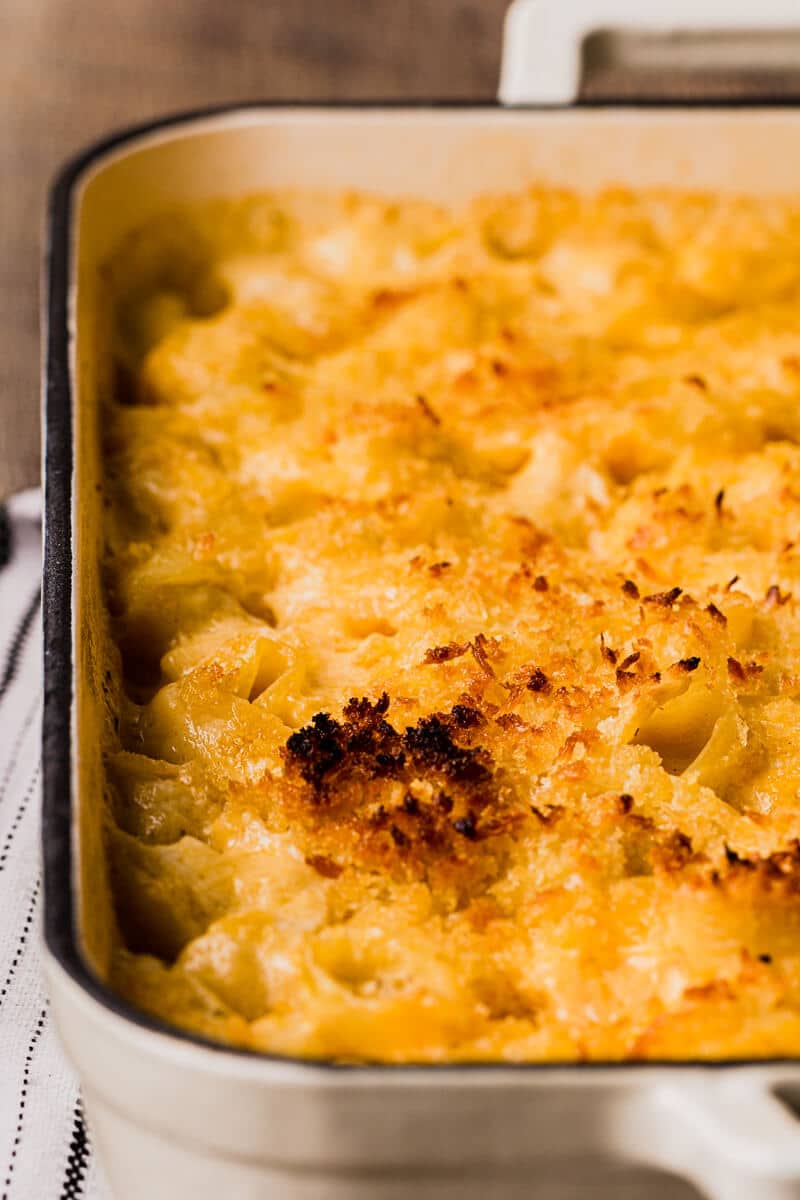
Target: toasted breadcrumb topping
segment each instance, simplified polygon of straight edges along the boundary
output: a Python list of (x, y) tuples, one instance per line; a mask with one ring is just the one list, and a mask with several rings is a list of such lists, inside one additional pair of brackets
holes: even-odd
[(103, 422), (106, 593), (121, 703), (107, 747), (109, 859), (119, 936), (112, 981), (132, 1001), (172, 1023), (223, 1041), (274, 1053), (349, 1061), (411, 1062), (703, 1058), (797, 1055), (800, 1044), (800, 201), (614, 189), (591, 197), (535, 186), (520, 194), (482, 197), (462, 211), (365, 195), (262, 195), (164, 215), (125, 241), (104, 271), (114, 323), (114, 365)]

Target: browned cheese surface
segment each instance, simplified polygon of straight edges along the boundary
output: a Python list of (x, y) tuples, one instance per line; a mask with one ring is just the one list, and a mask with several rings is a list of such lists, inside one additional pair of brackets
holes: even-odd
[(116, 390), (106, 409), (107, 589), (122, 695), (118, 741), (108, 747), (109, 849), (121, 936), (113, 983), (139, 1005), (191, 1030), (260, 1050), (344, 1060), (427, 1061), (726, 1057), (793, 1054), (800, 1048), (800, 622), (800, 331), (800, 205), (789, 201), (614, 189), (591, 197), (533, 187), (515, 196), (486, 196), (455, 212), (416, 200), (278, 194), (166, 216), (122, 246), (105, 273), (116, 299)]
[(39, 472), (39, 401), (38, 290), (42, 228), (48, 186), (58, 167), (72, 154), (110, 131), (167, 113), (244, 100), (272, 100), (458, 97), (491, 98), (496, 91), (504, 0), (244, 0), (58, 0), (4, 0), (0, 8), (0, 104), (3, 114), (0, 156), (0, 497), (17, 488), (37, 483)]

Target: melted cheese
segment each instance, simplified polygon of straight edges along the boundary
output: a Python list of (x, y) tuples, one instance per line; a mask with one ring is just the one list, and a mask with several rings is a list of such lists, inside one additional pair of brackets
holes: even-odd
[(262, 196), (163, 217), (123, 245), (108, 268), (117, 316), (118, 387), (105, 412), (107, 593), (122, 698), (118, 742), (107, 748), (111, 866), (120, 935), (113, 982), (137, 1004), (182, 1027), (261, 1051), (344, 1060), (410, 1061), (689, 1058), (795, 1054), (800, 1050), (800, 565), (800, 207), (779, 200), (614, 191), (590, 198), (535, 188), (521, 195), (481, 198), (463, 212), (363, 196)]

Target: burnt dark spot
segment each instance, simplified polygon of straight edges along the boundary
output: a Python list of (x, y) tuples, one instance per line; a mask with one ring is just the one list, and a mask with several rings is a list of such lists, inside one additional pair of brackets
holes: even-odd
[(298, 770), (301, 778), (311, 785), (320, 797), (326, 792), (332, 777), (338, 771), (356, 767), (372, 776), (398, 778), (405, 766), (405, 755), (398, 732), (383, 718), (389, 706), (389, 697), (385, 692), (375, 703), (366, 698), (351, 698), (344, 709), (345, 722), (339, 722), (326, 713), (316, 713), (310, 724), (290, 736), (285, 747), (287, 762)]
[(454, 642), (447, 644), (430, 648), (426, 652), (423, 662), (427, 665), (434, 665), (443, 663), (464, 655), (469, 647), (469, 643), (463, 644)]
[(652, 594), (643, 598), (645, 603), (667, 607), (672, 606), (682, 593), (682, 589), (676, 586), (665, 592)]
[(727, 625), (727, 619), (720, 609), (711, 601), (706, 608), (706, 612), (718, 623), (722, 625)]
[(625, 658), (620, 665), (621, 669), (626, 670), (637, 663), (641, 656), (639, 651), (632, 653)]
[(471, 644), (471, 648), (473, 656), (478, 665), (486, 676), (493, 679), (496, 675), (489, 659), (488, 649), (489, 645), (488, 639), (480, 632)]
[(622, 590), (625, 595), (633, 599), (639, 599), (640, 595), (638, 587), (632, 580), (626, 579), (622, 585)]
[(617, 652), (605, 642), (605, 638), (604, 634), (600, 634), (601, 654), (604, 659), (612, 665), (616, 665), (618, 657)]
[(634, 804), (634, 797), (627, 793), (624, 793), (619, 796), (619, 806), (623, 814), (627, 814), (631, 812)]
[(756, 866), (752, 861), (739, 855), (736, 851), (729, 847), (726, 842), (724, 849), (726, 859), (729, 865), (750, 868)]
[(686, 672), (694, 672), (699, 666), (702, 660), (697, 656), (692, 656), (678, 661), (677, 667)]
[(730, 655), (727, 659), (727, 666), (728, 672), (731, 677), (739, 682), (744, 682), (746, 678), (746, 673), (741, 663)]
[(374, 704), (366, 697), (350, 699), (345, 706), (343, 715), (346, 721), (353, 723), (371, 723), (385, 714), (389, 710), (390, 700), (388, 695), (385, 691)]
[(518, 731), (523, 731), (529, 728), (517, 713), (510, 712), (500, 714), (495, 718), (495, 722), (500, 728)]
[(399, 775), (405, 765), (405, 755), (403, 751), (399, 751), (396, 755), (385, 751), (378, 751), (375, 756), (375, 774), (381, 776), (388, 776), (390, 777)]
[(389, 723), (380, 719), (374, 722), (370, 721), (363, 725), (348, 723), (343, 727), (342, 738), (348, 755), (358, 755), (370, 757), (373, 761), (373, 768), (381, 769), (378, 759), (382, 759), (384, 769), (388, 770), (393, 759), (397, 761), (398, 755), (392, 754), (397, 740), (396, 732)]
[[(449, 713), (436, 713), (421, 719), (402, 734), (384, 718), (389, 699), (382, 697), (376, 702), (353, 698), (344, 710), (349, 719), (337, 721), (327, 713), (318, 713), (306, 727), (289, 736), (284, 750), (287, 804), (306, 803), (315, 831), (327, 837), (331, 820), (341, 822), (345, 842), (353, 838), (366, 855), (377, 851), (376, 832), (386, 832), (404, 853), (404, 863), (411, 870), (422, 870), (427, 850), (438, 856), (452, 851), (455, 835), (483, 840), (507, 829), (509, 817), (504, 811), (504, 797), (490, 752), (481, 747), (462, 746), (455, 739), (459, 729), (485, 723), (480, 713), (464, 703)], [(427, 802), (417, 794), (420, 781), (433, 788), (433, 799)], [(451, 817), (466, 812), (465, 825), (456, 829)], [(476, 813), (484, 818), (480, 834), (475, 831)], [(401, 784), (399, 801), (394, 789)]]
[(310, 866), (319, 874), (325, 878), (334, 879), (339, 877), (343, 871), (343, 867), (331, 859), (324, 855), (316, 854), (306, 856), (305, 862)]
[(550, 682), (547, 676), (539, 667), (533, 669), (526, 684), (527, 689), (536, 693), (543, 693), (549, 690)]
[(767, 953), (762, 953), (757, 956), (760, 962), (768, 965), (772, 963), (773, 959), (771, 954)]
[(318, 713), (312, 719), (311, 724), (289, 736), (286, 745), (287, 754), (298, 764), (301, 776), (315, 787), (319, 787), (325, 776), (339, 765), (344, 757), (344, 751), (338, 739), (342, 727), (327, 713)]
[(715, 496), (714, 501), (714, 505), (718, 515), (721, 516), (725, 493), (724, 489), (720, 489)]
[(461, 835), (469, 840), (477, 840), (477, 831), (475, 819), (473, 813), (468, 813), (466, 816), (458, 819), (453, 822), (453, 828)]
[(459, 747), (453, 740), (447, 727), (439, 716), (424, 717), (416, 726), (407, 728), (403, 738), (404, 744), (418, 766), (439, 771), (457, 781), (475, 783), (489, 780), (490, 772), (481, 760), (479, 750)]
[(483, 718), (479, 710), (469, 705), (457, 704), (451, 710), (451, 717), (456, 726), (462, 729), (475, 728), (483, 723)]
[(534, 580), (533, 586), (535, 591), (542, 593), (548, 591), (549, 587), (548, 582), (545, 576), (540, 574)]

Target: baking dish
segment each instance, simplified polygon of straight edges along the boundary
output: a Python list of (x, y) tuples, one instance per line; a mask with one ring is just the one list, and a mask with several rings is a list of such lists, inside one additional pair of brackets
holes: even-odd
[[(800, 1062), (647, 1065), (367, 1067), (291, 1061), (224, 1049), (167, 1028), (128, 1007), (101, 983), (108, 935), (99, 825), (99, 768), (92, 731), (102, 687), (92, 635), (99, 603), (96, 403), (108, 365), (92, 293), (97, 267), (120, 236), (169, 203), (284, 185), (342, 187), (414, 193), (456, 202), (480, 190), (520, 187), (532, 178), (589, 188), (605, 183), (689, 185), (792, 192), (800, 188), (800, 112), (790, 108), (682, 109), (387, 108), (379, 105), (363, 108), (257, 107), (180, 118), (121, 135), (87, 152), (65, 169), (54, 188), (50, 229), (46, 399), (45, 774), (46, 962), (55, 1014), (67, 1049), (81, 1072), (89, 1121), (117, 1198), (232, 1195), (243, 1200), (376, 1197), (527, 1196), (562, 1186), (569, 1170), (597, 1189), (598, 1171), (619, 1163), (643, 1164), (691, 1180), (711, 1198), (800, 1196), (800, 1131), (785, 1100), (800, 1092)], [(532, 100), (533, 61), (526, 23), (534, 6), (519, 3), (512, 11), (503, 87), (505, 101)]]

